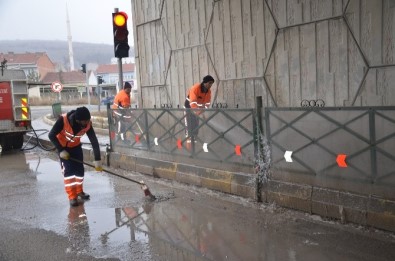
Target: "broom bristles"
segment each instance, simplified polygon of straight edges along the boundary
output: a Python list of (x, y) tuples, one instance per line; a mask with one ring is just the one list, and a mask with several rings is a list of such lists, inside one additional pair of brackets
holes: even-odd
[(144, 184), (140, 187), (143, 189), (145, 196), (149, 196), (151, 199), (155, 199), (157, 198), (153, 195), (152, 194), (149, 189), (147, 185), (142, 182)]

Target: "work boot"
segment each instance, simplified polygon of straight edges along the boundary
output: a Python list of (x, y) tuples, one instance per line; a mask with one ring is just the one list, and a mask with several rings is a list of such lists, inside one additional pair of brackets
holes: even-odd
[(78, 202), (77, 199), (71, 199), (70, 201), (70, 205), (71, 207), (75, 207), (78, 206)]
[(86, 193), (82, 192), (78, 194), (78, 198), (80, 198), (82, 200), (89, 200), (90, 199), (90, 195)]

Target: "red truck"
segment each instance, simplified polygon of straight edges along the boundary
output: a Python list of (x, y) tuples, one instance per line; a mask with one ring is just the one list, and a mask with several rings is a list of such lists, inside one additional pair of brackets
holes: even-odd
[(24, 138), (24, 134), (32, 130), (30, 109), (28, 99), (28, 88), (26, 75), (23, 70), (14, 70), (2, 69), (0, 72), (0, 144), (3, 152), (14, 149), (22, 149)]

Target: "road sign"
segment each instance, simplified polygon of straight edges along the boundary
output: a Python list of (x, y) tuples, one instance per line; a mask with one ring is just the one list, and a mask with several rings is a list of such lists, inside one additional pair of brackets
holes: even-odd
[(58, 93), (62, 91), (63, 87), (63, 85), (59, 82), (56, 81), (51, 84), (51, 88), (53, 92), (57, 92)]

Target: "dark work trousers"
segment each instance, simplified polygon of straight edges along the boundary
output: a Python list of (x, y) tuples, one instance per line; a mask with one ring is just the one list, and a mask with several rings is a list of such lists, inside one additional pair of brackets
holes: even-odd
[(116, 130), (117, 134), (119, 134), (121, 138), (121, 140), (125, 140), (126, 138), (126, 132), (128, 129), (125, 120), (130, 118), (130, 116), (127, 116), (125, 111), (120, 110), (114, 110), (113, 113), (114, 125), (116, 126)]
[[(61, 158), (60, 159), (61, 166), (64, 179), (65, 190), (68, 195), (68, 199), (76, 199), (79, 193), (83, 192), (84, 168), (83, 164), (72, 160), (65, 160)], [(82, 162), (83, 160), (83, 153), (81, 145), (73, 148), (65, 148), (69, 153), (71, 158), (75, 159)]]
[(185, 113), (186, 113), (185, 121), (186, 131), (186, 137), (190, 138), (191, 137), (197, 137), (198, 134), (199, 118), (194, 112), (189, 109), (187, 109)]

